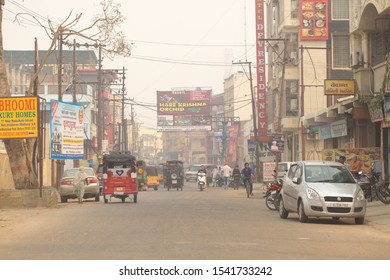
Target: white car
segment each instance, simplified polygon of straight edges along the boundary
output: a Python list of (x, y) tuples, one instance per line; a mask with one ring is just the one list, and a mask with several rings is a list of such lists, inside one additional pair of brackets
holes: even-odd
[[(78, 198), (74, 192), (74, 187), (73, 182), (75, 175), (80, 168), (71, 168), (66, 170), (65, 170), (63, 175), (61, 179), (60, 190), (61, 203), (66, 203), (68, 199), (73, 198)], [(95, 198), (95, 202), (100, 200), (100, 195), (98, 179), (93, 169), (85, 167), (84, 170), (87, 175), (87, 181), (88, 183), (85, 187), (84, 198)]]
[(367, 203), (364, 194), (362, 190), (346, 166), (336, 162), (324, 161), (301, 161), (291, 165), (282, 188), (278, 203), (279, 205), (279, 216), (285, 220), (290, 212), (298, 212), (300, 222), (307, 222), (309, 217), (330, 217), (336, 220), (343, 218), (354, 218), (356, 224), (364, 224)]

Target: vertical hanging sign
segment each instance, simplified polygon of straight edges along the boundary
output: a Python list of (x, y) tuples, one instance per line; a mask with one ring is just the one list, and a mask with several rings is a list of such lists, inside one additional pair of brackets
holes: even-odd
[(267, 134), (267, 126), (266, 103), (266, 88), (265, 65), (265, 43), (264, 38), (265, 38), (264, 15), (264, 0), (256, 0), (256, 42), (257, 78), (257, 107), (258, 133), (257, 137), (259, 142), (267, 142), (268, 139)]

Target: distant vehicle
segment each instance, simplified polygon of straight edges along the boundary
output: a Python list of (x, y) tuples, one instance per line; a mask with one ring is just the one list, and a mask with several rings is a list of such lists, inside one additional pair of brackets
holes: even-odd
[(299, 216), (299, 221), (303, 223), (307, 222), (309, 217), (313, 217), (317, 218), (324, 217), (329, 217), (335, 220), (342, 218), (354, 218), (356, 224), (363, 224), (365, 219), (366, 207), (367, 202), (365, 198), (364, 193), (346, 166), (338, 162), (324, 161), (301, 161), (291, 165), (280, 193), (278, 201), (279, 214), (281, 218), (286, 219), (290, 212), (297, 212)]
[(201, 166), (204, 166), (206, 169), (209, 168), (211, 173), (215, 165), (211, 164), (195, 164), (190, 167), (188, 171), (185, 172), (185, 176), (184, 176), (186, 181), (193, 181), (197, 182), (197, 176), (198, 172), (201, 168)]
[(158, 164), (160, 165), (150, 165), (156, 167), (158, 174), (158, 176), (160, 184), (163, 182), (163, 164)]
[(152, 188), (157, 191), (159, 186), (160, 181), (159, 183), (158, 171), (156, 167), (154, 166), (149, 165), (147, 166), (146, 166), (144, 171), (146, 176), (146, 185), (149, 187), (147, 188)]
[(167, 189), (168, 191), (171, 189), (176, 188), (176, 190), (183, 190), (184, 183), (183, 172), (183, 162), (178, 160), (168, 160), (164, 165), (164, 171), (163, 169), (164, 177), (164, 185)]
[(146, 179), (145, 172), (146, 162), (143, 160), (137, 160), (136, 163), (137, 184), (137, 186), (138, 190), (142, 190), (146, 184)]
[[(80, 168), (71, 168), (66, 170), (65, 170), (60, 182), (60, 195), (62, 203), (66, 203), (68, 199), (73, 199), (77, 198), (76, 193), (75, 195), (73, 181), (77, 172)], [(100, 195), (99, 188), (98, 179), (93, 169), (85, 166), (84, 170), (87, 175), (87, 183), (85, 186), (84, 198), (95, 198), (95, 202), (100, 200)]]

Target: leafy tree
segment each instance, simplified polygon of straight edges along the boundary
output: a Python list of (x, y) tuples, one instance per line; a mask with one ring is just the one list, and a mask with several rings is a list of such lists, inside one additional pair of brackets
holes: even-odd
[[(82, 13), (73, 16), (73, 12), (70, 12), (67, 18), (59, 24), (55, 24), (48, 18), (46, 25), (31, 14), (27, 14), (40, 24), (51, 40), (51, 44), (44, 56), (41, 60), (37, 70), (31, 78), (28, 95), (32, 95), (33, 85), (34, 81), (38, 76), (45, 64), (50, 54), (55, 50), (57, 42), (60, 38), (63, 40), (77, 38), (82, 38), (97, 45), (101, 45), (103, 54), (109, 57), (113, 57), (117, 55), (130, 56), (131, 52), (131, 45), (125, 39), (124, 35), (120, 30), (120, 26), (125, 20), (120, 9), (120, 5), (111, 0), (103, 0), (101, 3), (102, 13), (95, 16), (91, 23), (83, 27), (79, 27)], [(38, 181), (33, 169), (32, 162), (33, 148), (35, 139), (5, 139), (4, 142), (9, 159), (12, 173), (16, 189), (31, 189), (38, 188)], [(2, 5), (0, 3), (0, 97), (7, 97), (11, 96), (6, 70), (4, 58), (2, 27), (3, 11)], [(22, 13), (15, 15), (16, 22)]]

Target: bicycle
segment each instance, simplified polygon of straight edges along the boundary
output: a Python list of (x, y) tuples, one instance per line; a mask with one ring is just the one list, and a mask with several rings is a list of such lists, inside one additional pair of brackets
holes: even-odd
[(386, 204), (390, 204), (390, 184), (387, 182), (381, 182), (381, 183), (376, 185), (376, 195), (379, 200), (383, 203)]

